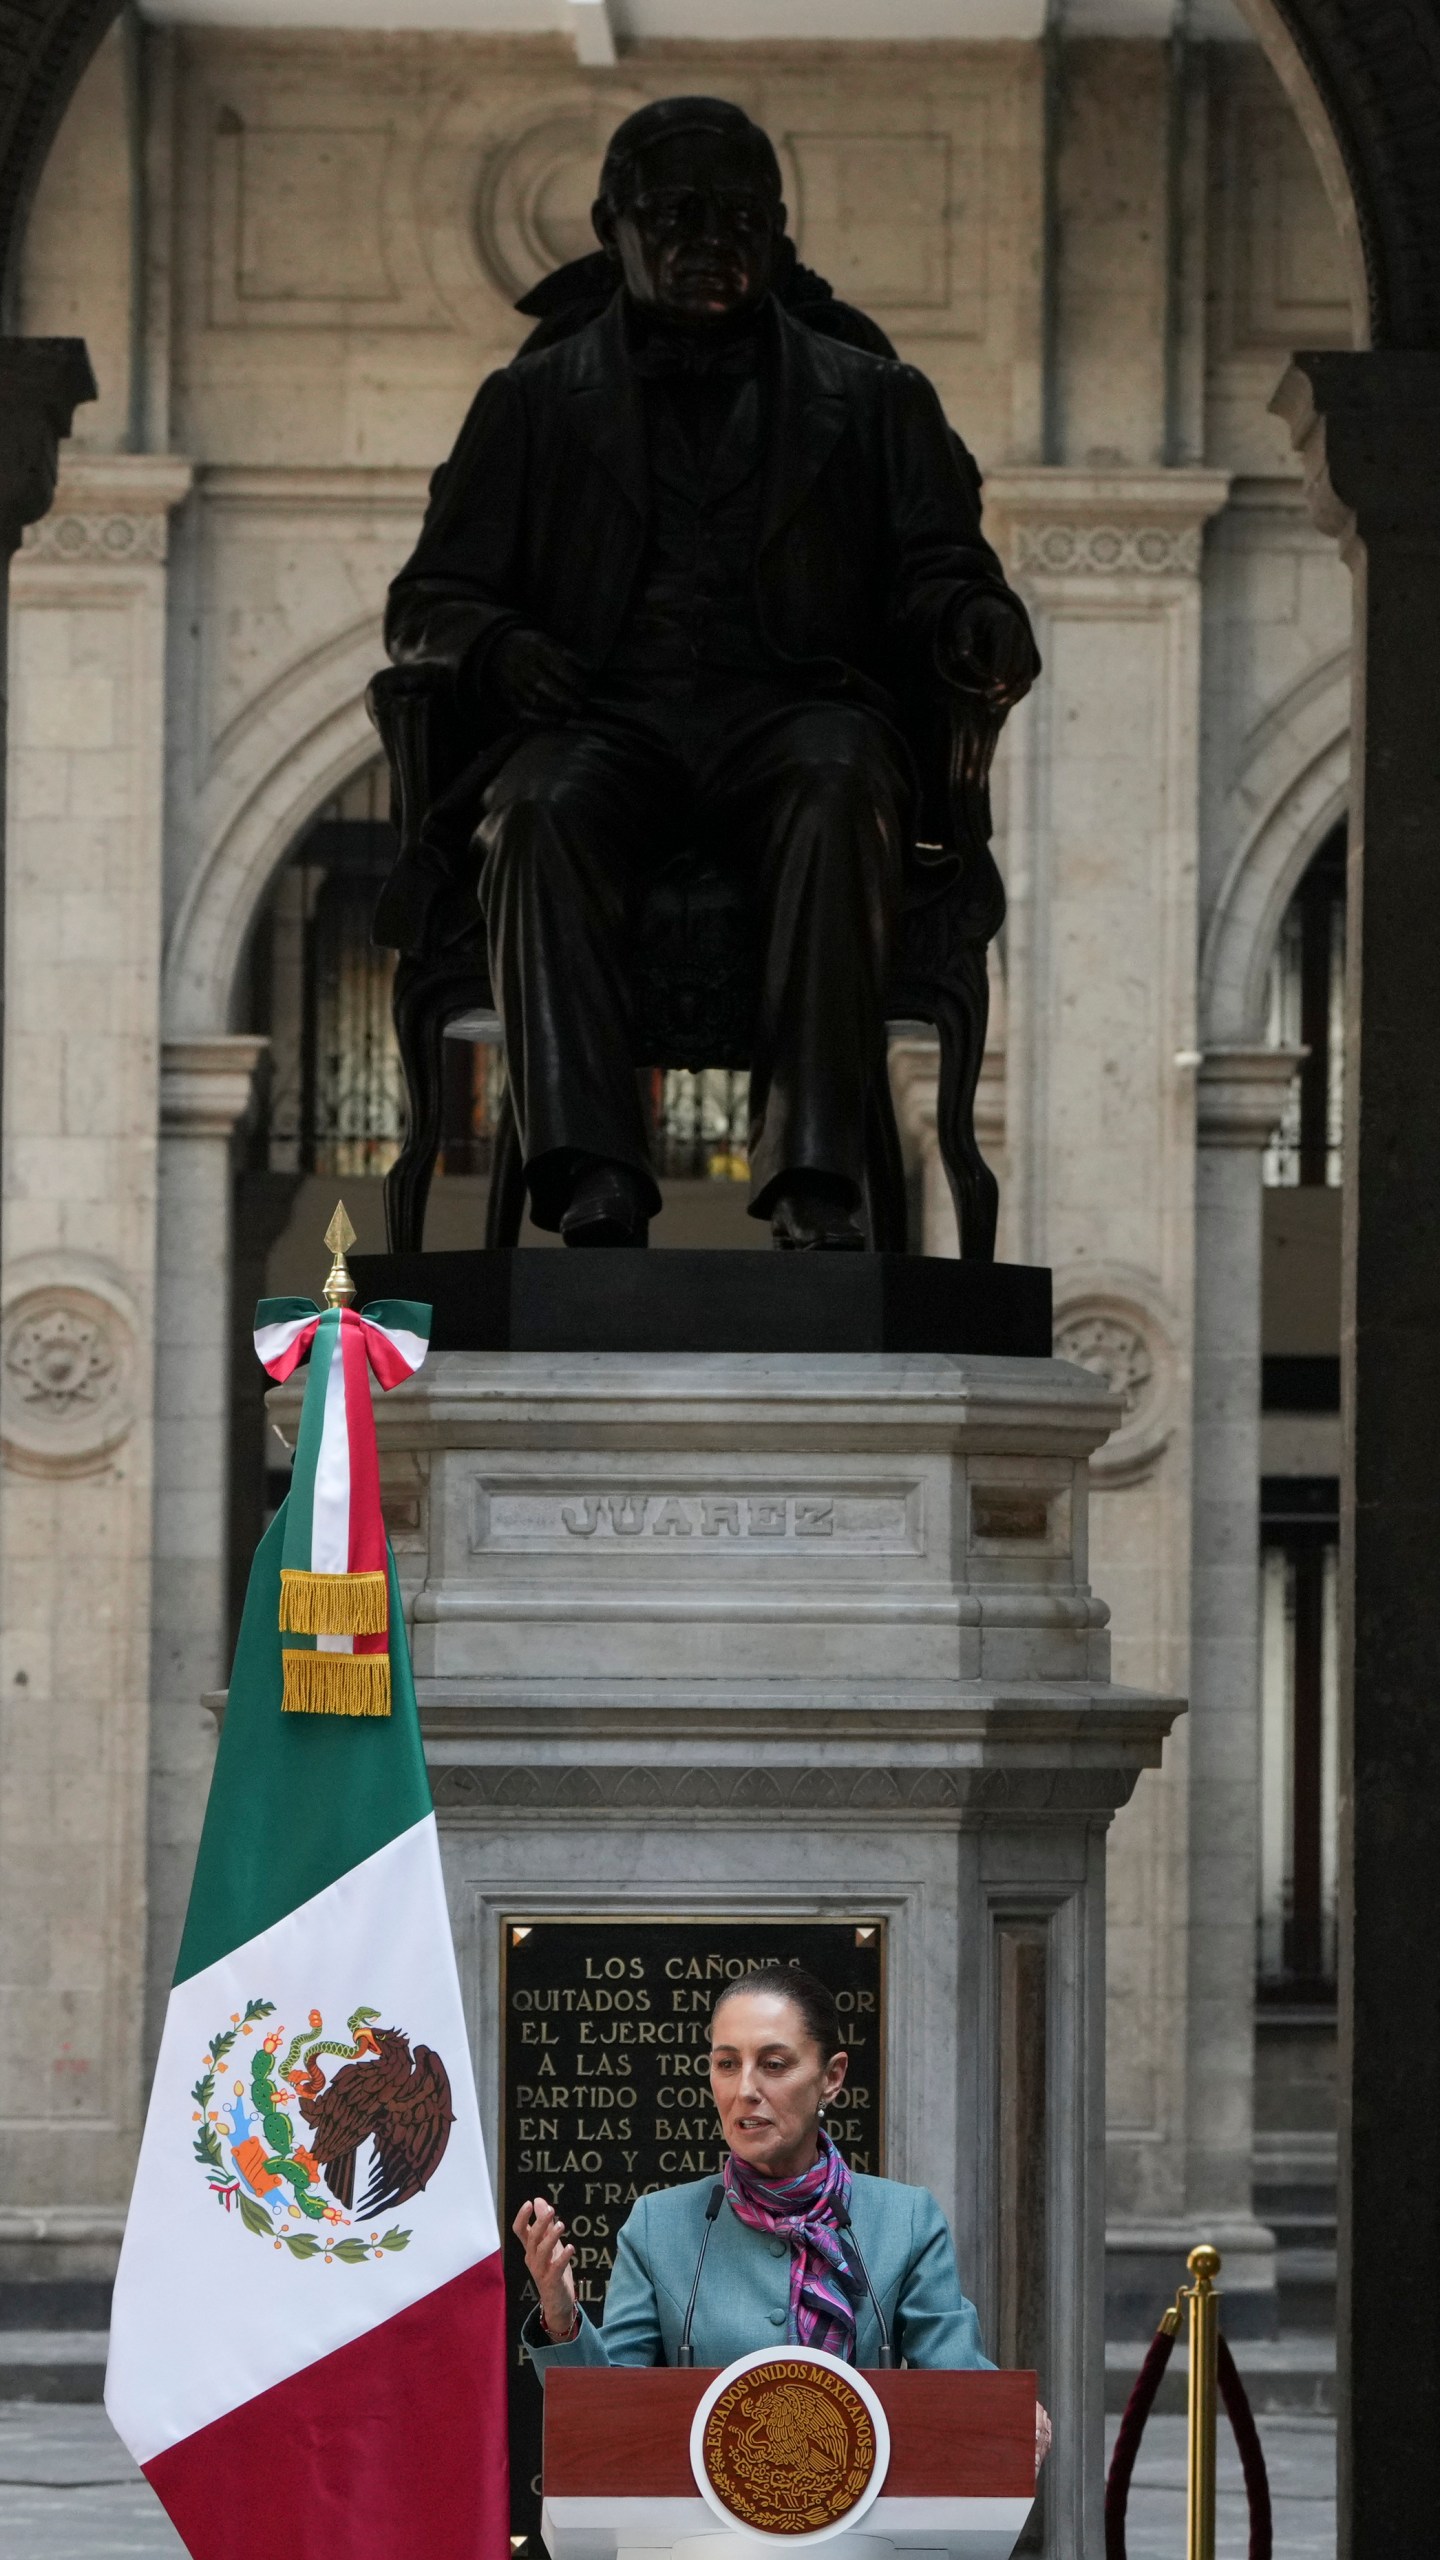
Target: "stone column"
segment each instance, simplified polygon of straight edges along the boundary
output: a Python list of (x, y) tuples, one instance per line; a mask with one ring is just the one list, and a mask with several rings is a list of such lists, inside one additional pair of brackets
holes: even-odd
[(6, 1030), (5, 1253), (0, 1415), (6, 1467), (2, 1498), (6, 1830), (0, 1845), (0, 1928), (10, 1998), (0, 2054), (0, 2264), (6, 2273), (99, 2274), (128, 2190), (141, 2111), (152, 1554), (154, 1305), (162, 868), (167, 517), (189, 485), (189, 467), (165, 457), (70, 458), (54, 512), (31, 532), (13, 570), (9, 1019)]
[(1440, 1362), (1435, 1355), (1440, 1229), (1440, 1077), (1436, 1071), (1436, 955), (1440, 945), (1440, 722), (1435, 705), (1440, 639), (1440, 353), (1391, 351), (1298, 356), (1275, 401), (1302, 454), (1316, 520), (1339, 539), (1354, 576), (1355, 646), (1342, 1326), (1342, 1593), (1339, 2322), (1341, 2555), (1368, 2560), (1425, 2547), (1440, 2500), (1440, 2328), (1433, 2309), (1440, 2294), (1440, 2040), (1435, 2031), (1435, 1948), (1440, 1942), (1440, 1721), (1435, 1704), (1440, 1641)]
[(1301, 1052), (1263, 1047), (1212, 1048), (1199, 1070), (1197, 1095), (1196, 1264), (1188, 1826), (1191, 1925), (1187, 1985), (1186, 2228), (1209, 2235), (1223, 2251), (1227, 2326), (1232, 2334), (1262, 2334), (1274, 2327), (1274, 2236), (1254, 2220), (1252, 2202), (1255, 1935), (1259, 1768), (1259, 1543), (1262, 1151), (1274, 1131)]
[(162, 1048), (156, 1309), (155, 1473), (156, 1477), (149, 1831), (149, 2039), (155, 2042), (177, 1950), (214, 1753), (214, 1724), (199, 1704), (203, 1693), (224, 1685), (228, 1631), (227, 1547), (232, 1347), (232, 1141), (250, 1106), (255, 1070), (268, 1044), (255, 1036), (214, 1036), (166, 1040)]
[[(1197, 995), (1201, 569), (1203, 528), (1227, 495), (1224, 475), (1197, 469), (1000, 469), (986, 478), (987, 519), (1035, 616), (1046, 678), (1007, 729), (1004, 854), (1009, 900), (1005, 950), (1009, 1254), (1055, 1269), (1057, 1350), (1099, 1369), (1125, 1400), (1125, 1421), (1093, 1465), (1096, 1576), (1112, 1605), (1117, 1676), (1178, 1692), (1187, 1686), (1191, 1548), (1190, 1344), (1195, 1298), (1194, 1056)], [(1108, 2141), (1112, 2325), (1147, 2333), (1180, 2271), (1187, 2191), (1188, 1755), (1183, 1727), (1161, 1773), (1143, 1780), (1112, 1841), (1109, 1900)]]
[[(0, 889), (5, 877), (6, 793), (2, 783), (6, 768), (8, 685), (8, 583), (10, 562), (26, 527), (44, 515), (54, 499), (60, 441), (69, 435), (75, 408), (99, 396), (83, 340), (0, 338)], [(4, 896), (0, 893), (0, 1023), (3, 1019)]]

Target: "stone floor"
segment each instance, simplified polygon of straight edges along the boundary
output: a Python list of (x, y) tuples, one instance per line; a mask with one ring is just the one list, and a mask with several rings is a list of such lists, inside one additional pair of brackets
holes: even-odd
[[(143, 2478), (132, 2467), (98, 2407), (0, 2404), (0, 2551), (6, 2560), (177, 2560), (183, 2548)], [(1334, 2429), (1329, 2419), (1285, 2415), (1261, 2420), (1276, 2513), (1275, 2560), (1335, 2560)], [(1184, 2420), (1153, 2419), (1132, 2488), (1129, 2512), (1129, 2560), (1181, 2560), (1184, 2546)], [(1222, 2466), (1217, 2560), (1244, 2560), (1247, 2544), (1242, 2492), (1232, 2458)]]
[[(1274, 2560), (1336, 2560), (1335, 2431), (1333, 2418), (1285, 2413), (1258, 2419), (1269, 2474), (1274, 2518)], [(1127, 2515), (1128, 2560), (1183, 2560), (1185, 2533), (1186, 2424), (1181, 2416), (1151, 2417), (1133, 2477)], [(1217, 2560), (1244, 2560), (1248, 2550), (1248, 2522), (1241, 2475), (1222, 2418), (1217, 2513)], [(1107, 2448), (1113, 2444), (1118, 2422), (1112, 2418), (1107, 2428)]]
[(102, 2408), (91, 2405), (36, 2405), (0, 2404), (0, 2552), (6, 2560), (183, 2560), (184, 2547), (152, 2492), (112, 2432)]

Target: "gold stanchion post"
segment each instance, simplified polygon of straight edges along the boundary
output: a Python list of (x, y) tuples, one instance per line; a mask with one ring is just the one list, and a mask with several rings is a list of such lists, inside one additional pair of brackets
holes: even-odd
[(1189, 2306), (1189, 2357), (1187, 2523), (1186, 2560), (1216, 2560), (1216, 2442), (1219, 2303), (1214, 2284), (1222, 2263), (1219, 2251), (1203, 2243), (1191, 2251), (1186, 2263), (1194, 2282), (1181, 2290)]

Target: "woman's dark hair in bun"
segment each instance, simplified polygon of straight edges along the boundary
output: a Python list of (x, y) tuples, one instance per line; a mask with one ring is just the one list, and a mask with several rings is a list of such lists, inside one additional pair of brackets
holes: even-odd
[(789, 2000), (800, 2012), (808, 2036), (816, 2045), (826, 2061), (847, 2045), (833, 1993), (813, 1975), (799, 1966), (776, 1964), (756, 1968), (725, 1984), (713, 2003), (711, 2013), (712, 2034), (724, 2002), (737, 1995), (775, 1995)]

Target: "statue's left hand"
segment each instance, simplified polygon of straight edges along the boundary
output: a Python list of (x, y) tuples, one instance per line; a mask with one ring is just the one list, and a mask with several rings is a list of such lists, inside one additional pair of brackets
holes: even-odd
[(508, 707), (523, 717), (539, 721), (562, 720), (581, 708), (587, 686), (586, 670), (577, 656), (542, 632), (523, 625), (509, 630), (494, 647), (487, 669), (488, 677)]
[(1036, 2430), (1036, 2469), (1037, 2477), (1053, 2441), (1053, 2430), (1051, 2420), (1043, 2405), (1037, 2401), (1035, 2408)]
[(1022, 613), (1000, 596), (983, 593), (969, 597), (948, 619), (941, 642), (941, 665), (949, 681), (966, 691), (981, 694), (990, 709), (1003, 714), (1026, 696), (1038, 672), (1038, 658), (1028, 624)]

